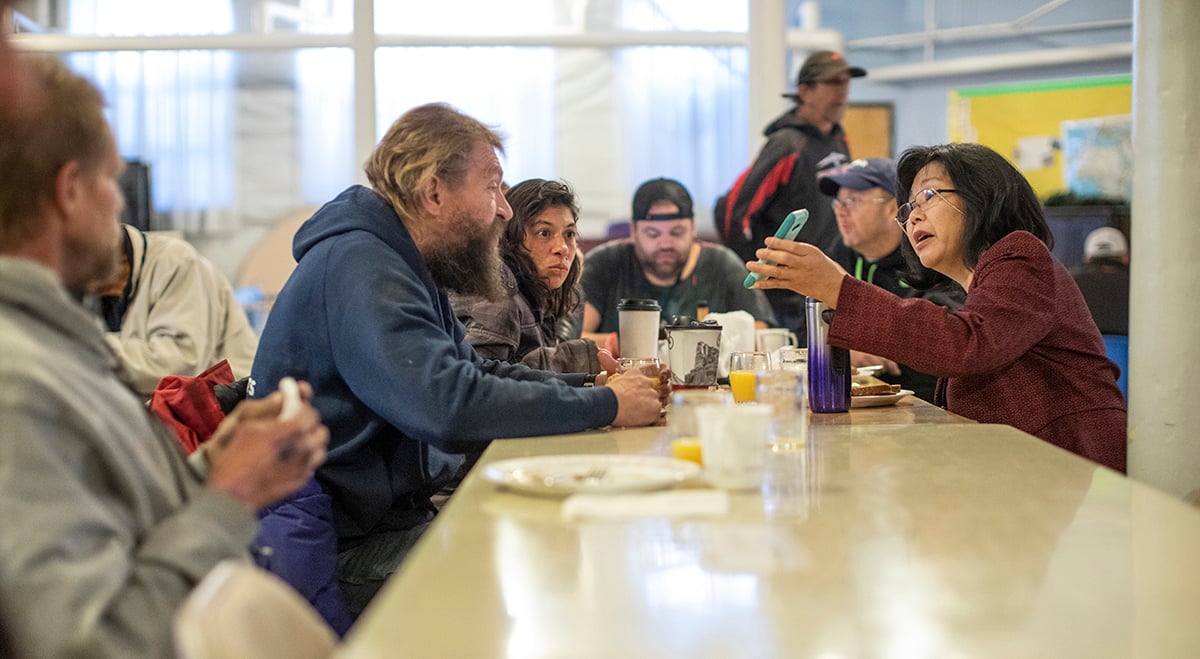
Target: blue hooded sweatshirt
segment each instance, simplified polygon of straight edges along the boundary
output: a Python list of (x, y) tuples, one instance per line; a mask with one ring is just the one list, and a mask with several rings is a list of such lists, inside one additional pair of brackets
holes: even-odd
[(276, 299), (262, 334), (251, 374), (254, 398), (267, 396), (288, 375), (311, 382), (315, 393), (313, 402), (331, 433), (328, 460), (316, 475), (324, 491), (332, 498), (334, 527), (341, 545), (375, 531), (406, 529), (431, 519), (434, 509), (428, 498), (456, 473), (463, 460), (457, 453), (481, 451), (491, 439), (576, 432), (612, 423), (617, 411), (616, 397), (607, 387), (581, 388), (583, 374), (560, 375), (478, 357), (443, 292), (439, 290), (405, 226), (387, 201), (369, 188), (354, 185), (317, 211), (297, 232), (292, 249), (298, 265)]

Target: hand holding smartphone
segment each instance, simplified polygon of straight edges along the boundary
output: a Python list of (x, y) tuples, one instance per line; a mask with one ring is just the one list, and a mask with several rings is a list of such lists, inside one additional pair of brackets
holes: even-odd
[[(797, 209), (787, 215), (774, 235), (777, 239), (794, 240), (805, 224), (809, 216), (809, 212), (805, 209)], [(745, 288), (753, 288), (755, 283), (766, 276), (756, 272), (750, 272), (744, 282)], [(774, 263), (759, 258), (758, 262), (773, 266)]]

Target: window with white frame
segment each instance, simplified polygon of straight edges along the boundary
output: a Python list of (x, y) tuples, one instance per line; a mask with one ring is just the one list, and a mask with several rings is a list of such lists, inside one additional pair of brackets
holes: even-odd
[[(550, 34), (554, 46), (482, 44), (380, 47), (376, 51), (376, 137), (402, 112), (421, 103), (444, 100), (497, 127), (507, 136), (506, 171), (510, 183), (529, 177), (564, 177), (576, 187), (584, 208), (583, 232), (599, 235), (609, 222), (627, 218), (631, 192), (641, 181), (658, 175), (678, 178), (691, 189), (702, 231), (708, 229), (712, 202), (745, 165), (745, 48), (605, 44), (594, 36), (622, 32), (745, 31), (747, 3), (722, 0), (533, 0), (516, 4), (477, 0), (450, 0), (438, 3), (375, 1), (375, 32), (380, 35), (445, 33), (464, 37)], [(301, 48), (270, 51), (217, 50), (100, 52), (71, 54), (72, 64), (104, 89), (122, 154), (151, 164), (155, 206), (166, 225), (199, 235), (236, 231), (245, 225), (267, 224), (301, 206), (318, 205), (361, 177), (354, 141), (353, 52), (344, 48)], [(354, 0), (194, 0), (184, 3), (138, 0), (67, 0), (63, 27), (67, 33), (107, 36), (231, 34), (245, 32), (335, 33), (350, 29)], [(572, 35), (593, 36), (587, 47), (574, 45)]]

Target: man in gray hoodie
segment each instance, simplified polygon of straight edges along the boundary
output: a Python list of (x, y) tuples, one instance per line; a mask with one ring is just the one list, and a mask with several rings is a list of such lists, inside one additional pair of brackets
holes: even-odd
[[(122, 196), (117, 182), (123, 163), (102, 112), (102, 97), (94, 87), (51, 57), (30, 57), (26, 70), (41, 93), (32, 114), (0, 114), (0, 251), (0, 501), (0, 608), (8, 651), (18, 656), (170, 657), (173, 612), (197, 582), (220, 560), (247, 559), (256, 530), (254, 511), (297, 490), (324, 459), (328, 433), (314, 408), (304, 402), (282, 419), (282, 395), (242, 405), (230, 415), (192, 462), (185, 461), (175, 438), (155, 420), (127, 384), (94, 316), (79, 303), (83, 295), (111, 276), (116, 263)], [(308, 385), (302, 385), (302, 400), (312, 397)]]

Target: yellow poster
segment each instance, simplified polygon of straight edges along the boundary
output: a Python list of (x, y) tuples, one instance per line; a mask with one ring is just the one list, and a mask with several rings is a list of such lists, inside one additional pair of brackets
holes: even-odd
[(950, 133), (952, 141), (977, 142), (990, 147), (1009, 158), (1025, 175), (1041, 199), (1066, 190), (1063, 172), (1064, 126), (1080, 120), (1129, 115), (1132, 111), (1132, 76), (1124, 75), (1004, 85), (964, 88), (950, 94)]

